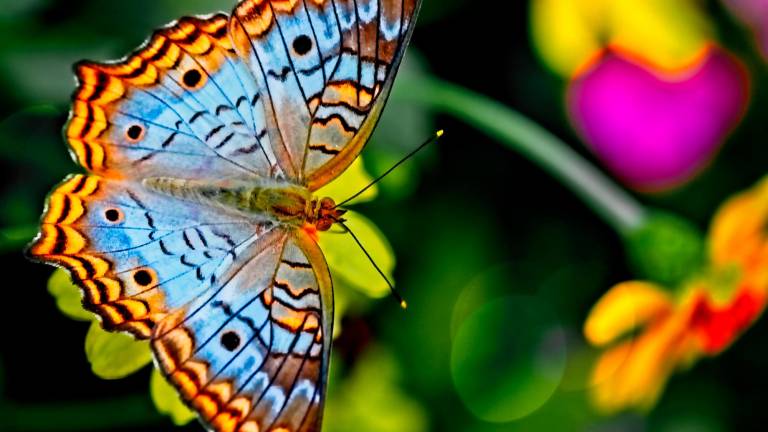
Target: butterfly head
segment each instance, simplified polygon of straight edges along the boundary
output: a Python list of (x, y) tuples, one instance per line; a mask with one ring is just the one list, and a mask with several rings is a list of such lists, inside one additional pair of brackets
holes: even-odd
[(313, 216), (313, 221), (317, 230), (320, 231), (328, 231), (335, 223), (344, 222), (343, 215), (347, 212), (345, 210), (337, 208), (335, 201), (333, 199), (326, 197), (317, 202)]

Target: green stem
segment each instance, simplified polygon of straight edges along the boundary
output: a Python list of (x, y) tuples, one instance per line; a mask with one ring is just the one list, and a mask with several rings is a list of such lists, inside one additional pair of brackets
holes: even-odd
[(609, 224), (621, 234), (626, 234), (642, 226), (647, 213), (640, 203), (566, 144), (534, 122), (517, 112), (487, 97), (451, 83), (434, 78), (424, 78), (401, 81), (395, 92), (401, 100), (423, 104), (458, 118), (496, 138), (509, 148), (522, 154), (564, 183)]

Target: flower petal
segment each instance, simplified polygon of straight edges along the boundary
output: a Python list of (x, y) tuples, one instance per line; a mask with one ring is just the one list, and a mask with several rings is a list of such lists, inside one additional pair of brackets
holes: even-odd
[(765, 226), (768, 221), (768, 177), (751, 189), (734, 196), (721, 206), (713, 220), (709, 236), (709, 249), (711, 261), (716, 265), (724, 265), (730, 263), (744, 264), (746, 260), (760, 249), (765, 242), (766, 232)]
[(703, 295), (698, 298), (692, 314), (691, 325), (692, 329), (698, 331), (701, 340), (702, 350), (709, 355), (715, 355), (720, 353), (734, 342), (754, 321), (762, 312), (766, 303), (766, 296), (746, 289), (742, 289), (734, 295), (730, 302), (722, 305), (714, 304), (708, 296)]
[(646, 0), (639, 2), (635, 0), (534, 0), (531, 7), (532, 39), (537, 50), (545, 63), (552, 69), (564, 77), (569, 77), (582, 68), (606, 46), (618, 47), (643, 58), (657, 67), (667, 70), (679, 70), (694, 62), (709, 42), (713, 32), (701, 8), (693, 1)]
[(667, 0), (646, 0), (639, 2), (635, 0), (615, 0), (610, 3), (612, 7), (610, 29), (610, 45), (619, 46), (641, 56), (660, 69), (675, 70), (685, 69), (698, 60), (709, 44), (713, 32), (710, 24), (703, 10), (695, 1), (681, 0), (671, 2)]
[(743, 64), (726, 50), (713, 45), (690, 68), (671, 73), (650, 64), (646, 58), (624, 49), (608, 50), (572, 82), (568, 89), (568, 110), (572, 123), (584, 141), (613, 174), (632, 187), (644, 192), (661, 191), (675, 187), (687, 181), (706, 167), (727, 136), (741, 121), (749, 101), (749, 74)]
[(174, 424), (178, 426), (186, 425), (192, 421), (197, 417), (195, 413), (188, 408), (182, 401), (177, 391), (167, 381), (157, 369), (154, 369), (151, 376), (150, 383), (150, 391), (152, 399), (158, 411), (163, 414), (170, 416)]
[(539, 54), (547, 65), (553, 70), (562, 76), (566, 77), (570, 76), (593, 55), (601, 49), (600, 42), (597, 37), (598, 32), (602, 34), (602, 27), (605, 20), (606, 0), (592, 1), (568, 0), (533, 0), (531, 7), (531, 15), (533, 42)]
[[(319, 242), (327, 260), (334, 279), (341, 277), (352, 286), (371, 297), (378, 298), (386, 296), (389, 291), (387, 284), (379, 274), (350, 234), (332, 231), (321, 233)], [(345, 214), (346, 224), (356, 235), (373, 259), (391, 281), (395, 262), (395, 258), (392, 248), (382, 233), (370, 220), (358, 213), (351, 211)]]
[(684, 310), (667, 317), (647, 328), (638, 338), (624, 343), (607, 351), (600, 359), (594, 369), (592, 382), (595, 386), (591, 391), (596, 406), (603, 411), (612, 412), (631, 407), (649, 409), (654, 405), (661, 393), (671, 373), (686, 362), (694, 360), (698, 352), (687, 327), (689, 314)]
[(147, 341), (137, 341), (132, 337), (125, 334), (108, 332), (102, 329), (99, 322), (93, 321), (86, 336), (85, 347), (86, 354), (94, 374), (104, 379), (121, 379), (148, 365), (151, 361), (151, 352)]
[(616, 397), (622, 381), (616, 376), (621, 368), (627, 361), (632, 352), (633, 341), (629, 341), (616, 346), (603, 353), (597, 361), (594, 367), (591, 378), (592, 390), (592, 397), (594, 404), (602, 410), (608, 412), (617, 410), (620, 404)]
[(92, 321), (96, 319), (96, 315), (84, 309), (82, 305), (82, 294), (80, 288), (73, 284), (69, 273), (62, 269), (57, 269), (51, 276), (48, 282), (48, 291), (54, 298), (57, 306), (62, 313), (72, 319), (83, 321)]
[(597, 346), (603, 346), (661, 314), (669, 312), (672, 306), (670, 297), (662, 288), (652, 283), (637, 281), (620, 283), (615, 286), (604, 295), (592, 309), (584, 326), (584, 334), (590, 343)]

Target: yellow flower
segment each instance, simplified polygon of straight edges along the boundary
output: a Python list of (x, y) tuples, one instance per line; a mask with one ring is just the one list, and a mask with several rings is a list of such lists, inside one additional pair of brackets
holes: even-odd
[[(628, 408), (649, 409), (655, 404), (671, 374), (679, 369), (691, 366), (698, 359), (719, 354), (734, 342), (763, 312), (768, 296), (768, 240), (765, 229), (768, 218), (768, 178), (753, 188), (732, 198), (723, 205), (713, 220), (708, 239), (709, 263), (704, 271), (681, 284), (677, 290), (667, 289), (649, 282), (635, 281), (620, 283), (607, 292), (593, 308), (584, 326), (585, 337), (592, 345), (606, 349), (596, 363), (592, 376), (592, 394), (595, 405), (604, 412), (612, 412)], [(635, 337), (621, 338), (634, 332)]]
[[(94, 374), (104, 379), (121, 379), (136, 372), (151, 363), (151, 352), (147, 341), (138, 341), (128, 335), (108, 332), (102, 329), (95, 315), (82, 308), (80, 289), (72, 283), (69, 274), (60, 268), (52, 274), (48, 284), (48, 290), (54, 297), (58, 308), (66, 315), (73, 319), (91, 322), (85, 343), (85, 351)], [(320, 233), (319, 241), (330, 267), (334, 282), (336, 333), (340, 328), (340, 318), (354, 300), (359, 301), (359, 296), (355, 297), (352, 291), (360, 292), (367, 298), (381, 298), (389, 292), (388, 286), (370, 263), (364, 254), (349, 235), (335, 229), (329, 232)], [(345, 215), (346, 223), (355, 233), (390, 280), (395, 263), (394, 254), (385, 237), (371, 221), (356, 212), (349, 212)], [(150, 393), (158, 411), (169, 416), (175, 424), (181, 425), (191, 422), (196, 416), (181, 401), (177, 393), (156, 369), (151, 377)], [(340, 178), (318, 192), (318, 194), (340, 200), (346, 199), (374, 180), (364, 169), (362, 161), (359, 157)], [(348, 204), (354, 204), (375, 199), (378, 189), (374, 186)]]
[(540, 56), (549, 67), (562, 76), (569, 77), (586, 65), (606, 47), (614, 47), (644, 59), (661, 69), (678, 70), (697, 61), (709, 44), (713, 32), (698, 4), (690, 0), (533, 0), (531, 10), (532, 40)]

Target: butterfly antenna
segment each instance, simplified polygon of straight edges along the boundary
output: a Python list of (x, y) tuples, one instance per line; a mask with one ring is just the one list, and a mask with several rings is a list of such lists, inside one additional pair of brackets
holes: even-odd
[(408, 305), (407, 303), (399, 293), (391, 282), (374, 260), (372, 257), (362, 244), (361, 242), (351, 229), (343, 222), (339, 221), (338, 223), (349, 233), (360, 248), (377, 271), (386, 282), (388, 285), (392, 294), (399, 303), (402, 309), (407, 309)]
[(427, 146), (439, 140), (444, 134), (444, 130), (439, 130), (434, 135), (408, 154), (384, 173), (358, 192), (335, 206), (334, 208), (340, 207), (351, 201), (361, 195), (380, 181), (401, 165)]

